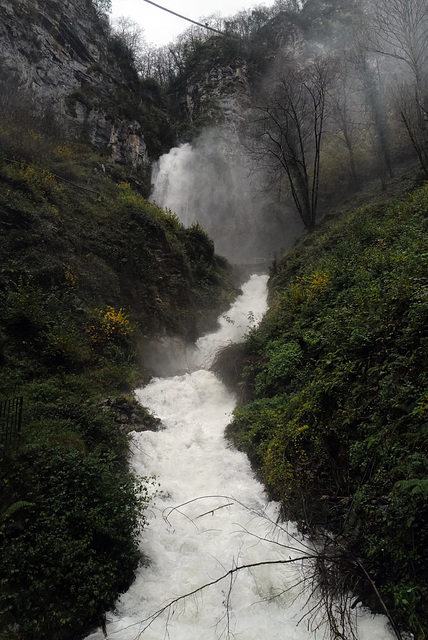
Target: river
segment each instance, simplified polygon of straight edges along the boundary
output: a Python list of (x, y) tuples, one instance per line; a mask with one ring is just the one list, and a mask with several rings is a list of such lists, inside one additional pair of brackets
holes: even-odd
[[(304, 577), (310, 566), (310, 561), (304, 559), (314, 553), (311, 544), (300, 536), (292, 523), (278, 523), (278, 506), (268, 501), (262, 485), (255, 478), (245, 455), (235, 450), (224, 438), (224, 432), (235, 404), (235, 398), (209, 369), (216, 351), (226, 344), (240, 340), (250, 326), (261, 318), (266, 309), (266, 276), (254, 276), (242, 287), (242, 292), (229, 311), (220, 318), (218, 330), (200, 339), (188, 357), (188, 372), (182, 375), (153, 379), (149, 385), (137, 391), (138, 400), (162, 420), (162, 428), (157, 432), (134, 433), (132, 443), (132, 467), (137, 474), (147, 476), (155, 475), (160, 485), (160, 490), (148, 512), (149, 525), (141, 533), (141, 550), (149, 561), (139, 569), (132, 587), (118, 599), (115, 610), (107, 616), (107, 635), (113, 640), (212, 640), (234, 638), (242, 640), (308, 640), (315, 637), (328, 637), (328, 631), (319, 614), (312, 612), (315, 601), (308, 598)], [(372, 614), (357, 606), (354, 612), (358, 640), (390, 640), (394, 637), (389, 630), (385, 617)], [(87, 640), (102, 640), (105, 634), (100, 629)]]

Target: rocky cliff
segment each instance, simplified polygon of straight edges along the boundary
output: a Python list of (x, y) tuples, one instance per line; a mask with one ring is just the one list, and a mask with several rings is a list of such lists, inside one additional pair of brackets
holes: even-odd
[[(185, 132), (183, 138), (191, 143), (171, 152), (169, 158), (163, 158), (155, 175), (155, 201), (161, 203), (167, 203), (187, 225), (198, 219), (215, 243), (217, 251), (234, 264), (246, 265), (263, 264), (264, 259), (286, 246), (300, 229), (300, 224), (289, 216), (285, 225), (276, 190), (268, 192), (265, 187), (269, 178), (256, 164), (246, 132), (256, 89), (263, 71), (274, 63), (282, 47), (289, 46), (295, 31), (287, 20), (285, 38), (275, 38), (272, 45), (267, 34), (249, 41), (234, 35), (209, 37), (206, 41), (189, 43), (186, 62), (171, 89), (172, 100), (180, 107)], [(273, 27), (278, 30), (277, 21), (272, 21)]]
[(224, 121), (233, 129), (244, 116), (249, 103), (249, 95), (250, 91), (246, 64), (244, 60), (238, 60), (233, 64), (207, 69), (205, 73), (192, 75), (187, 82), (185, 94), (185, 109), (190, 121), (196, 121), (200, 119), (211, 121)]
[(193, 45), (194, 49), (188, 55), (185, 67), (181, 71), (175, 91), (186, 119), (191, 122), (213, 123), (223, 121), (233, 128), (244, 118), (250, 105), (252, 96), (259, 88), (260, 80), (268, 76), (283, 53), (295, 47), (302, 37), (300, 29), (290, 21), (290, 16), (285, 12), (280, 12), (246, 38), (231, 33), (226, 36), (212, 36), (207, 40)]
[(135, 167), (147, 165), (149, 159), (144, 134), (144, 124), (138, 114), (126, 113), (125, 106), (135, 102), (135, 80), (129, 66), (125, 69), (116, 51), (112, 50), (112, 42), (107, 21), (98, 15), (90, 0), (0, 0), (0, 70), (3, 93), (17, 92), (18, 100), (27, 100), (38, 114), (49, 110), (73, 137), (84, 137), (93, 144), (110, 147), (112, 161), (130, 164)]

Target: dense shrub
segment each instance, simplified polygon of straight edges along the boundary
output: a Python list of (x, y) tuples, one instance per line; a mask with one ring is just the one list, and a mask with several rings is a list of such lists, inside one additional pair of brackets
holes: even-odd
[[(284, 256), (271, 277), (271, 308), (258, 329), (249, 334), (244, 348), (248, 356), (243, 382), (253, 401), (236, 409), (229, 432), (238, 446), (248, 452), (274, 497), (282, 501), (284, 514), (314, 534), (327, 528), (339, 536), (340, 544), (351, 558), (362, 560), (371, 580), (376, 584), (385, 603), (404, 628), (413, 630), (417, 638), (425, 638), (428, 621), (425, 603), (428, 595), (427, 557), (428, 527), (427, 517), (428, 463), (426, 414), (428, 349), (427, 319), (428, 263), (428, 189), (427, 185), (404, 200), (364, 207), (307, 238)], [(380, 607), (365, 577), (357, 574), (354, 563), (347, 586), (363, 594), (371, 606)]]
[[(112, 606), (119, 592), (128, 586), (140, 558), (136, 539), (142, 525), (151, 482), (130, 476), (127, 468), (128, 440), (120, 424), (114, 399), (127, 394), (124, 403), (132, 407), (134, 386), (148, 380), (141, 343), (155, 333), (176, 333), (188, 338), (195, 337), (210, 313), (217, 315), (231, 286), (228, 265), (218, 260), (203, 229), (186, 232), (174, 214), (149, 203), (127, 180), (126, 168), (109, 167), (104, 171), (108, 158), (83, 144), (43, 136), (38, 128), (40, 155), (34, 140), (33, 122), (14, 122), (11, 113), (0, 119), (0, 142), (5, 153), (0, 159), (0, 399), (24, 395), (23, 425), (19, 438), (5, 451), (0, 444), (0, 638), (11, 640), (74, 640), (94, 625), (99, 625), (106, 610)], [(19, 123), (22, 137), (18, 145), (13, 137)], [(31, 152), (24, 153), (26, 139), (32, 140)]]
[(139, 528), (144, 525), (144, 510), (148, 501), (146, 485), (135, 486), (134, 479), (119, 472), (114, 456), (95, 452), (87, 455), (63, 441), (61, 447), (31, 447), (14, 460), (8, 460), (5, 468), (1, 470), (1, 482), (8, 485), (4, 499), (8, 504), (22, 504), (2, 525), (0, 570), (3, 577), (0, 589), (0, 607), (3, 630), (8, 629), (9, 638), (68, 637), (71, 628), (74, 634), (84, 630), (90, 623), (98, 625), (107, 606), (112, 605), (119, 591), (128, 585), (139, 558), (136, 544)]

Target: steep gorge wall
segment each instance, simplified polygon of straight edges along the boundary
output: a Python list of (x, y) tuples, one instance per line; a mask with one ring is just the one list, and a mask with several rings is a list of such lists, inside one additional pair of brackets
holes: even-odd
[(154, 181), (156, 186), (154, 194), (156, 201), (173, 209), (187, 225), (198, 220), (215, 242), (217, 251), (235, 264), (254, 265), (262, 264), (291, 243), (296, 234), (300, 231), (300, 222), (285, 216), (275, 192), (267, 188), (269, 177), (262, 167), (258, 166), (253, 143), (246, 135), (254, 101), (255, 86), (261, 81), (262, 69), (269, 68), (280, 48), (288, 42), (275, 42), (275, 46), (267, 51), (268, 35), (257, 44), (234, 36), (212, 36), (208, 40), (196, 44), (171, 91), (176, 104), (180, 106), (182, 118), (189, 132), (185, 137), (191, 143), (171, 151), (168, 158), (161, 159)]
[(3, 91), (9, 91), (11, 86), (39, 113), (50, 109), (69, 134), (78, 137), (83, 133), (92, 143), (111, 147), (112, 161), (129, 163), (136, 167), (148, 164), (148, 155), (140, 121), (121, 116), (120, 111), (113, 116), (107, 107), (112, 101), (120, 104), (125, 94), (132, 95), (132, 87), (128, 78), (124, 78), (121, 68), (109, 51), (108, 23), (98, 16), (90, 0), (0, 0), (0, 76), (3, 82)]
[(244, 119), (254, 97), (254, 93), (260, 90), (260, 86), (269, 81), (269, 76), (281, 57), (298, 45), (302, 38), (301, 30), (290, 19), (290, 15), (282, 11), (277, 14), (250, 36), (244, 37), (231, 34), (227, 36), (213, 36), (201, 44), (189, 59), (186, 70), (178, 85), (178, 95), (182, 110), (189, 121), (208, 120), (222, 120), (232, 127)]

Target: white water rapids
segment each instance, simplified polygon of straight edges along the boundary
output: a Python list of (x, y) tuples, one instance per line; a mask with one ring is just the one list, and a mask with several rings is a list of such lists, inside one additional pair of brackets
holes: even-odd
[[(141, 534), (141, 550), (149, 561), (148, 566), (140, 566), (134, 584), (118, 601), (114, 612), (108, 614), (107, 633), (111, 640), (216, 640), (222, 638), (234, 638), (242, 640), (307, 640), (314, 637), (312, 628), (318, 623), (302, 616), (314, 606), (302, 591), (303, 561), (293, 561), (313, 551), (290, 522), (277, 527), (277, 505), (268, 502), (262, 486), (255, 478), (245, 455), (233, 449), (223, 437), (236, 401), (214, 374), (207, 370), (217, 349), (231, 341), (239, 340), (248, 329), (249, 321), (259, 320), (266, 309), (266, 276), (252, 276), (231, 309), (220, 321), (220, 329), (198, 341), (191, 373), (167, 378), (156, 378), (138, 393), (138, 399), (162, 420), (162, 430), (137, 433), (133, 436), (133, 469), (138, 475), (156, 475), (162, 491), (149, 510), (149, 524)], [(384, 616), (375, 616), (357, 606), (355, 613), (358, 640), (392, 640)], [(89, 636), (88, 640), (104, 640), (102, 629)], [(328, 629), (321, 623), (317, 633), (322, 638)], [(227, 574), (241, 565), (254, 565), (249, 568)], [(172, 604), (168, 604), (186, 594), (193, 594)]]

